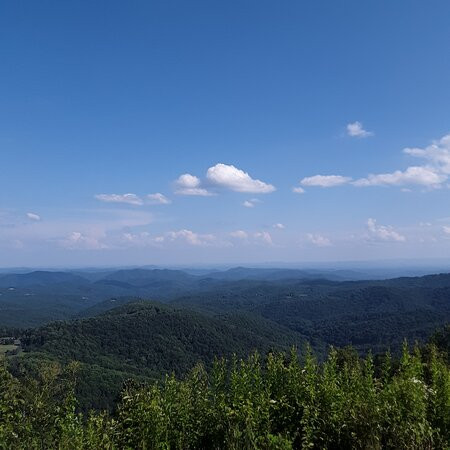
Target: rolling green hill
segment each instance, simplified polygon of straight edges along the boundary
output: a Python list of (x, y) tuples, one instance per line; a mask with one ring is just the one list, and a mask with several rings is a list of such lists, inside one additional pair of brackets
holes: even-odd
[(301, 346), (304, 341), (301, 335), (261, 318), (243, 315), (231, 315), (214, 317), (183, 309), (177, 309), (153, 302), (135, 302), (121, 306), (96, 317), (66, 322), (55, 322), (40, 328), (28, 331), (22, 339), (25, 352), (24, 362), (47, 358), (66, 363), (72, 360), (80, 361), (83, 365), (83, 374), (79, 388), (79, 392), (83, 406), (108, 407), (117, 394), (124, 379), (132, 376), (150, 379), (158, 378), (167, 371), (182, 375), (200, 360), (208, 367), (216, 357), (230, 357), (233, 353), (242, 356), (257, 350), (264, 353), (272, 349), (287, 349), (293, 345)]

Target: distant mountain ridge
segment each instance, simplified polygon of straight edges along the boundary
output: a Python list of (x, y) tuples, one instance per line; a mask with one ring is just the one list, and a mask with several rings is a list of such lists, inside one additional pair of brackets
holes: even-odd
[(8, 288), (12, 287), (16, 288), (19, 287), (42, 286), (63, 283), (74, 283), (89, 284), (88, 280), (78, 275), (73, 274), (69, 272), (34, 271), (27, 273), (10, 274), (0, 275), (0, 287), (4, 287)]
[[(275, 305), (284, 297), (283, 307), (296, 318), (308, 304), (305, 297), (312, 301), (312, 307), (320, 309), (323, 301), (331, 307), (338, 300), (346, 311), (356, 308), (354, 314), (363, 303), (350, 303), (356, 297), (385, 300), (385, 312), (397, 303), (392, 299), (402, 296), (416, 308), (421, 309), (423, 300), (435, 296), (435, 307), (429, 301), (424, 310), (433, 314), (446, 313), (445, 305), (447, 290), (450, 286), (450, 274), (441, 274), (383, 280), (369, 280), (345, 281), (333, 279), (351, 275), (347, 271), (321, 272), (304, 270), (236, 267), (229, 270), (198, 274), (190, 274), (180, 270), (158, 269), (130, 269), (105, 272), (90, 273), (68, 272), (37, 271), (26, 273), (0, 275), (0, 326), (27, 327), (38, 326), (50, 321), (92, 315), (96, 310), (96, 306), (106, 302), (100, 308), (105, 307), (110, 299), (150, 299), (165, 302), (175, 302), (180, 305), (215, 313), (235, 309), (260, 313), (265, 306), (267, 318), (272, 319), (270, 311), (274, 311)], [(369, 300), (366, 313), (372, 308)], [(265, 303), (272, 303), (266, 308)], [(304, 317), (300, 320), (310, 320)]]

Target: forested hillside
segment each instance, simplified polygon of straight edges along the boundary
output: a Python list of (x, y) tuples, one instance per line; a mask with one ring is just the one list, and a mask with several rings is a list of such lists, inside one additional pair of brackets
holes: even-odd
[(353, 345), (360, 351), (384, 351), (389, 347), (394, 351), (399, 351), (403, 337), (413, 340), (424, 341), (431, 335), (434, 329), (443, 325), (450, 320), (450, 274), (379, 281), (364, 281), (339, 283), (323, 280), (286, 281), (275, 283), (264, 283), (256, 285), (252, 282), (229, 285), (225, 288), (219, 288), (214, 291), (186, 296), (174, 300), (174, 304), (212, 313), (225, 313), (231, 311), (243, 311), (264, 317), (308, 337), (308, 339), (338, 346)]
[(371, 347), (381, 351), (388, 345), (399, 349), (402, 335), (412, 339), (426, 339), (434, 329), (450, 319), (450, 274), (385, 280), (359, 281), (333, 281), (323, 277), (338, 278), (336, 271), (325, 273), (297, 270), (236, 268), (226, 271), (195, 275), (178, 270), (138, 269), (93, 273), (37, 272), (0, 275), (0, 326), (24, 328), (40, 326), (55, 320), (88, 317), (135, 299), (150, 299), (211, 313), (244, 312), (271, 320), (313, 339), (337, 345), (353, 344), (363, 351)]
[(136, 302), (118, 307), (97, 317), (67, 322), (55, 322), (44, 327), (27, 331), (21, 338), (25, 354), (14, 362), (22, 367), (32, 366), (40, 359), (55, 360), (64, 364), (74, 360), (82, 363), (83, 378), (77, 389), (83, 407), (109, 407), (119, 391), (121, 384), (126, 378), (134, 376), (144, 379), (158, 379), (165, 373), (185, 374), (190, 368), (200, 361), (208, 368), (215, 357), (229, 357), (233, 354), (243, 356), (256, 349), (264, 354), (270, 350), (286, 349), (293, 345), (302, 346), (304, 339), (297, 333), (261, 318), (245, 315), (233, 315), (213, 317), (184, 309), (177, 309), (153, 302)]
[[(306, 276), (297, 271), (246, 269), (238, 268), (233, 270), (204, 275), (193, 275), (180, 271), (135, 269), (96, 274), (87, 278), (79, 274), (36, 272), (29, 274), (5, 275), (0, 285), (6, 286), (0, 292), (0, 323), (5, 330), (4, 335), (23, 339), (19, 357), (8, 356), (8, 363), (15, 374), (34, 373), (39, 362), (43, 360), (66, 364), (73, 360), (80, 361), (81, 381), (77, 387), (77, 395), (84, 410), (90, 407), (110, 408), (124, 380), (131, 376), (143, 381), (161, 378), (167, 371), (183, 375), (200, 360), (209, 368), (215, 357), (243, 356), (256, 349), (264, 354), (271, 350), (284, 350), (294, 345), (300, 349), (308, 340), (321, 360), (330, 344), (340, 348), (351, 344), (361, 356), (369, 352), (382, 353), (389, 349), (396, 355), (400, 352), (403, 340), (425, 342), (435, 330), (450, 321), (450, 275), (444, 274), (430, 276), (387, 280), (340, 282), (322, 279), (277, 279), (287, 275)], [(166, 292), (159, 297), (164, 303), (140, 299), (135, 293)], [(173, 297), (169, 294), (182, 291), (184, 295)], [(271, 278), (268, 282), (258, 278), (264, 276)]]
[[(75, 387), (79, 376), (77, 365), (72, 364), (61, 370), (57, 364), (43, 364), (33, 379), (16, 379), (0, 365), (0, 444), (2, 448), (15, 449), (29, 448), (44, 449), (109, 449), (122, 448), (145, 449), (228, 449), (247, 448), (270, 449), (345, 449), (349, 448), (374, 449), (445, 449), (450, 443), (450, 374), (447, 356), (434, 344), (409, 351), (405, 343), (400, 360), (395, 360), (388, 354), (374, 360), (370, 354), (363, 360), (350, 350), (331, 350), (325, 362), (320, 365), (308, 349), (300, 362), (295, 351), (288, 354), (271, 353), (265, 359), (256, 353), (243, 360), (216, 360), (208, 371), (200, 364), (181, 380), (169, 375), (161, 382), (145, 384), (130, 381), (125, 384), (114, 413), (92, 412), (85, 416), (76, 413)], [(432, 340), (438, 344), (448, 342), (448, 327)]]

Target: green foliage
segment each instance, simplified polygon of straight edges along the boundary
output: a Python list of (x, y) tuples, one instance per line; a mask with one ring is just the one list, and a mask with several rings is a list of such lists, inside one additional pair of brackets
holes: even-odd
[(246, 359), (216, 359), (208, 372), (202, 365), (197, 365), (182, 380), (168, 374), (163, 380), (149, 384), (129, 380), (123, 387), (116, 410), (111, 416), (104, 412), (91, 412), (84, 416), (76, 413), (75, 386), (80, 367), (73, 363), (62, 369), (56, 364), (43, 365), (34, 378), (17, 380), (4, 367), (0, 367), (0, 448), (11, 449), (207, 449), (435, 449), (448, 448), (450, 441), (450, 367), (434, 345), (421, 350), (416, 346), (411, 352), (405, 342), (399, 365), (392, 364), (389, 356), (385, 357), (378, 371), (370, 354), (364, 359), (356, 357), (350, 349), (343, 351), (331, 348), (325, 361), (319, 365), (310, 347), (306, 349), (301, 363), (294, 348), (291, 353), (271, 353), (265, 359), (255, 352)]
[[(128, 378), (150, 381), (163, 378), (164, 374), (172, 371), (178, 376), (184, 375), (201, 360), (210, 369), (215, 356), (231, 357), (234, 352), (241, 358), (257, 348), (263, 355), (271, 350), (289, 349), (290, 345), (301, 342), (300, 336), (275, 324), (269, 324), (263, 319), (240, 316), (212, 317), (192, 311), (172, 308), (155, 302), (134, 302), (114, 309), (98, 317), (67, 322), (55, 322), (40, 328), (27, 331), (22, 338), (25, 353), (9, 364), (29, 367), (44, 358), (66, 364), (74, 359), (81, 363), (80, 381), (77, 386), (77, 397), (81, 403), (81, 409), (85, 411), (93, 407), (97, 409), (111, 409), (124, 381)], [(20, 373), (20, 366), (14, 373)]]

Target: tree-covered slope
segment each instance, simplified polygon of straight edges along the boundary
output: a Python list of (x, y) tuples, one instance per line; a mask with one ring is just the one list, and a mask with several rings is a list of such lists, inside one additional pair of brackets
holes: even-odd
[(99, 384), (105, 386), (105, 399), (100, 399), (101, 406), (105, 406), (102, 401), (108, 402), (116, 395), (122, 381), (129, 376), (156, 378), (167, 372), (184, 373), (201, 360), (208, 367), (215, 357), (230, 356), (235, 353), (241, 357), (256, 349), (264, 353), (273, 349), (285, 349), (293, 345), (301, 345), (303, 341), (300, 335), (262, 318), (247, 316), (233, 315), (214, 317), (183, 309), (176, 309), (152, 302), (138, 302), (127, 304), (111, 310), (97, 317), (66, 322), (55, 322), (40, 328), (27, 331), (23, 339), (26, 360), (30, 361), (34, 358), (45, 358), (54, 359), (66, 363), (72, 360), (80, 361), (83, 365), (85, 383), (81, 385), (85, 399), (89, 403), (89, 392), (98, 389)]
[(337, 283), (325, 280), (305, 281), (293, 281), (230, 284), (225, 287), (207, 292), (184, 296), (175, 300), (174, 304), (212, 313), (235, 311), (245, 311), (254, 315), (263, 317), (305, 335), (308, 339), (321, 341), (338, 346), (353, 345), (360, 351), (383, 351), (390, 347), (394, 350), (399, 350), (403, 337), (413, 340), (425, 341), (435, 329), (450, 321), (450, 274), (433, 276), (410, 278), (402, 278), (393, 280)]

